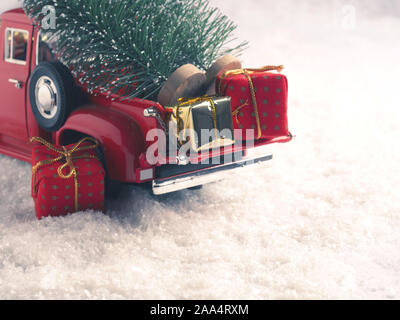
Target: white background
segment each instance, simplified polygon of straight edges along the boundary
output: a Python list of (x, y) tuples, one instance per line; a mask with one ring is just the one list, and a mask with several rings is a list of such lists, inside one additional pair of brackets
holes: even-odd
[[(250, 41), (250, 49), (241, 57), (246, 67), (257, 67), (267, 64), (285, 64), (290, 86), (290, 126), (297, 139), (292, 143), (279, 146), (274, 167), (208, 186), (200, 191), (183, 191), (168, 196), (154, 197), (140, 187), (126, 187), (119, 201), (111, 204), (113, 208), (107, 215), (93, 212), (76, 214), (68, 217), (36, 221), (30, 191), (30, 165), (0, 155), (0, 298), (116, 298), (189, 298), (320, 299), (355, 298), (400, 299), (400, 149), (399, 62), (400, 6), (398, 1), (300, 1), (212, 0), (212, 4), (218, 6), (239, 25), (237, 36)], [(0, 5), (2, 9), (13, 7), (12, 1), (7, 1), (7, 5)]]

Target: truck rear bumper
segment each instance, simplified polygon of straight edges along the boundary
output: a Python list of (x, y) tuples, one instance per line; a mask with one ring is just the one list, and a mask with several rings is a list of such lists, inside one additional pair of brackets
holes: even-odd
[(248, 169), (256, 167), (270, 167), (273, 158), (273, 154), (257, 156), (238, 161), (215, 166), (209, 168), (191, 172), (181, 175), (169, 178), (161, 179), (153, 181), (153, 193), (156, 195), (160, 195), (185, 189), (225, 179), (235, 173)]

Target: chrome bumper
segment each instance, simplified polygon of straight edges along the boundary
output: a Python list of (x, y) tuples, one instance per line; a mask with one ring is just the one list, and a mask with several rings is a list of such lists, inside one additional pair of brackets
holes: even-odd
[(202, 170), (188, 173), (180, 176), (158, 180), (154, 180), (152, 189), (155, 195), (160, 195), (185, 189), (194, 187), (221, 180), (243, 170), (258, 167), (269, 167), (273, 158), (273, 154), (269, 155), (259, 156), (250, 158), (246, 158), (240, 161), (230, 163), (216, 166)]

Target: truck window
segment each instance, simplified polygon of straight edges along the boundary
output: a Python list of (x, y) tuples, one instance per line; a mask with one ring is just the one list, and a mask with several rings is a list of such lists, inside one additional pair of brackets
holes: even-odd
[(54, 55), (52, 52), (52, 48), (55, 43), (52, 39), (51, 34), (49, 33), (44, 32), (40, 31), (38, 35), (38, 39), (39, 39), (37, 47), (37, 55), (36, 64), (38, 64), (41, 62), (54, 61), (55, 59)]
[(7, 28), (6, 33), (5, 41), (6, 39), (5, 48), (5, 61), (7, 62), (19, 64), (25, 64), (27, 59), (27, 50), (29, 34), (27, 31), (15, 29), (11, 29)]

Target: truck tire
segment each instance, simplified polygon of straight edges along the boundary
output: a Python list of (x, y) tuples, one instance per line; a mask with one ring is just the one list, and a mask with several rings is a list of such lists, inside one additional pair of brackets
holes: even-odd
[(77, 103), (77, 97), (78, 93), (75, 81), (69, 69), (60, 62), (57, 61), (53, 62), (44, 62), (39, 64), (34, 70), (31, 76), (29, 86), (29, 95), (32, 111), (40, 127), (47, 131), (53, 132), (59, 130), (64, 124), (70, 113)]

